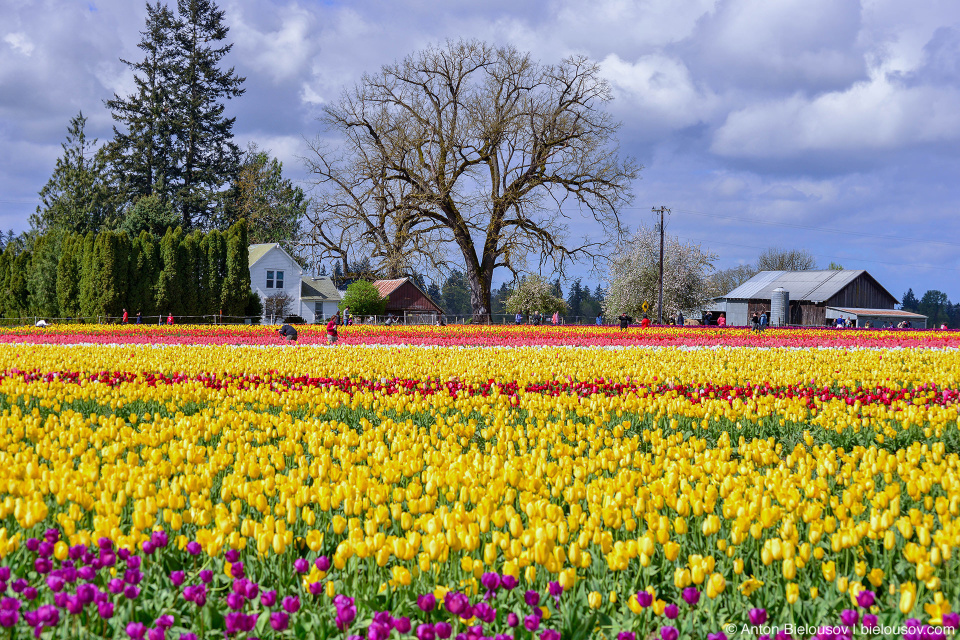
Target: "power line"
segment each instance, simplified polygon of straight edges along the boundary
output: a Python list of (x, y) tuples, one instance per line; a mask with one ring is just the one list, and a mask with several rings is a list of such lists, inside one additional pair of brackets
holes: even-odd
[[(677, 209), (678, 212), (751, 224), (760, 224), (820, 232), (846, 235), (869, 238), (907, 242), (938, 244), (947, 246), (960, 247), (960, 243), (938, 240), (927, 240), (923, 239), (862, 232), (828, 228), (793, 223), (779, 222), (759, 219), (736, 217), (691, 210)], [(627, 207), (624, 209), (642, 209), (639, 207)]]

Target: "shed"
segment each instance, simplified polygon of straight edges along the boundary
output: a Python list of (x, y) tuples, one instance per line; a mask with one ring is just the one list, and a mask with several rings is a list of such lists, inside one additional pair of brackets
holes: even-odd
[(389, 280), (379, 280), (372, 282), (382, 296), (387, 297), (386, 312), (403, 318), (405, 323), (435, 323), (438, 317), (443, 314), (443, 310), (419, 287), (409, 277)]
[(827, 324), (826, 307), (836, 307), (892, 310), (899, 301), (865, 270), (811, 270), (807, 271), (762, 271), (727, 294), (714, 300), (725, 303), (728, 325), (746, 325), (753, 313), (771, 312), (771, 299), (776, 289), (781, 288), (789, 294), (789, 311), (787, 323), (794, 325), (823, 326)]
[(828, 321), (843, 318), (855, 321), (855, 326), (864, 327), (869, 321), (874, 329), (886, 325), (895, 327), (902, 321), (909, 321), (912, 328), (926, 328), (927, 316), (921, 314), (895, 309), (873, 309), (841, 307), (826, 307), (826, 317)]

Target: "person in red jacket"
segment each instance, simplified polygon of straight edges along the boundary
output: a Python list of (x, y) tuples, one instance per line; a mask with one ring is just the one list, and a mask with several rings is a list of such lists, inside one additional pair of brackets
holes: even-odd
[(174, 319), (172, 313), (169, 313), (166, 322), (167, 325), (173, 325), (174, 323)]
[(641, 328), (646, 328), (650, 326), (650, 321), (647, 315), (644, 315), (642, 319), (640, 324)]
[(127, 325), (128, 321), (128, 311), (124, 308), (122, 311), (122, 323)]
[(339, 318), (337, 313), (329, 319), (326, 327), (328, 344), (333, 345), (338, 341), (338, 333), (337, 329)]

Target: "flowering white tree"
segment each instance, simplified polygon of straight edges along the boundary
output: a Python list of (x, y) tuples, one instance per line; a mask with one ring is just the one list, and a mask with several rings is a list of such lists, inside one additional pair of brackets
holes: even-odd
[(513, 292), (508, 298), (505, 305), (506, 310), (510, 313), (518, 313), (541, 312), (547, 314), (558, 312), (562, 313), (566, 311), (567, 305), (563, 299), (554, 295), (554, 286), (540, 275), (531, 275), (523, 278)]
[[(643, 226), (620, 247), (616, 258), (612, 260), (609, 278), (610, 286), (604, 302), (604, 312), (610, 317), (624, 312), (631, 315), (639, 316), (644, 313), (642, 306), (647, 301), (651, 317), (656, 314), (658, 295), (660, 238), (657, 230)], [(682, 243), (676, 236), (666, 236), (664, 241), (663, 304), (664, 315), (700, 309), (710, 298), (710, 276), (716, 256), (698, 245)]]

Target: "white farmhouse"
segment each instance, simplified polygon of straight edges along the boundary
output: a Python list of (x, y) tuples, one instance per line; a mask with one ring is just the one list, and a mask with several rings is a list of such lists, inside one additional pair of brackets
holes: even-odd
[[(277, 243), (253, 244), (249, 247), (248, 260), (252, 290), (258, 294), (266, 309), (266, 298), (279, 293), (286, 293), (291, 300), (290, 314), (300, 316), (308, 323), (320, 322), (336, 313), (342, 296), (329, 277), (317, 278), (304, 274), (299, 264)], [(270, 320), (264, 316), (264, 321)]]

